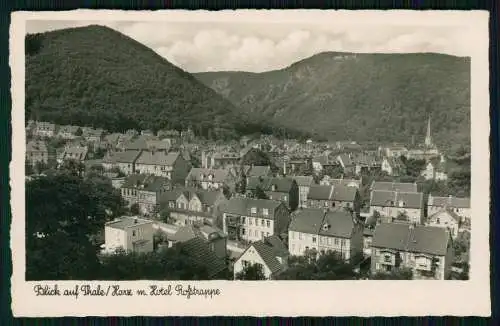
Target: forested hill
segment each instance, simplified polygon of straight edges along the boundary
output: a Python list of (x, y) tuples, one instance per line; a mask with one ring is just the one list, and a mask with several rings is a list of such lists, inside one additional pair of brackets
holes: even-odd
[(252, 132), (252, 128), (261, 128), (255, 119), (253, 125), (248, 123), (248, 118), (236, 110), (230, 102), (200, 82), (190, 74), (173, 65), (152, 50), (136, 41), (112, 29), (101, 26), (94, 25), (86, 27), (73, 28), (37, 34), (27, 35), (25, 42), (26, 46), (26, 117), (63, 124), (76, 124), (102, 127), (111, 131), (123, 131), (130, 128), (157, 130), (163, 128), (186, 129), (189, 125), (198, 134), (216, 137)]
[(198, 79), (224, 96), (243, 111), (257, 114), (289, 127), (308, 131), (313, 130), (324, 137), (338, 140), (351, 139), (361, 141), (393, 141), (410, 142), (414, 134), (416, 142), (423, 142), (428, 115), (432, 115), (432, 134), (438, 145), (470, 144), (470, 59), (439, 54), (426, 53), (416, 54), (360, 54), (325, 52), (300, 61), (284, 69), (262, 73), (232, 72), (213, 72), (194, 74)]

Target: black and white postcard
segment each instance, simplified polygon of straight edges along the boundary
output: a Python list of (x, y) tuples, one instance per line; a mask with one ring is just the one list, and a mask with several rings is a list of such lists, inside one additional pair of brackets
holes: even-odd
[(11, 203), (12, 207), (11, 246), (13, 255), (12, 304), (14, 316), (208, 316), (412, 316), (427, 315), (490, 316), (489, 228), (490, 204), (489, 148), (488, 13), (479, 11), (339, 11), (331, 10), (127, 11), (79, 10), (64, 12), (17, 12), (12, 14), (10, 60), (12, 75), (12, 122)]

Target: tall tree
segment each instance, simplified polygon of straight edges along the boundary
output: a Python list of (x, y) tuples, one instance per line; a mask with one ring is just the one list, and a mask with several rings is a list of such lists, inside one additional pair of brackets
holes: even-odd
[(261, 264), (249, 264), (244, 267), (243, 270), (236, 274), (235, 277), (236, 280), (266, 280), (266, 278), (264, 274), (263, 268)]

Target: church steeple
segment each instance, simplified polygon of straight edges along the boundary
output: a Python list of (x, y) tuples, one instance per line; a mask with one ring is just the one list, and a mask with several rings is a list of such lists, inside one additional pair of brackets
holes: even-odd
[(431, 129), (431, 119), (429, 115), (427, 127), (427, 131), (425, 139), (425, 145), (429, 147), (430, 146), (432, 146)]

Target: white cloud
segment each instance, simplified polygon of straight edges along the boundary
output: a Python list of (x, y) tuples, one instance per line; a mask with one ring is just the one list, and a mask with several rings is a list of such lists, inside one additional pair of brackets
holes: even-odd
[[(310, 24), (302, 22), (297, 24), (287, 23), (276, 24), (272, 23), (249, 24), (248, 22), (234, 22), (230, 23), (202, 22), (191, 23), (185, 22), (119, 22), (107, 21), (102, 23), (123, 33), (148, 46), (174, 64), (190, 72), (226, 70), (234, 70), (258, 72), (283, 68), (295, 62), (320, 52), (328, 51), (363, 52), (435, 52), (466, 56), (469, 52), (466, 43), (462, 42), (462, 36), (468, 32), (452, 26), (406, 26), (335, 24)], [(28, 32), (50, 30), (73, 26), (82, 26), (97, 22), (81, 21), (37, 21), (28, 25)]]

